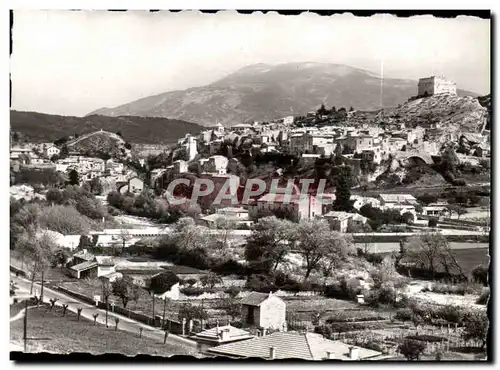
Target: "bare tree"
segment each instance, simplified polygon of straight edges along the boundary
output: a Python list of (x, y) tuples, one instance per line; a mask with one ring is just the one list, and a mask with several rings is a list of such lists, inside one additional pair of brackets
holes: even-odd
[[(435, 233), (426, 233), (428, 234), (423, 234), (410, 238), (407, 242), (404, 249), (405, 257), (411, 262), (412, 262), (422, 269), (427, 270), (434, 276), (439, 265), (442, 264), (443, 259), (446, 258), (448, 262), (453, 255), (447, 241), (441, 234)], [(448, 267), (448, 264), (443, 265)]]
[(122, 244), (122, 255), (125, 251), (125, 247), (127, 242), (132, 239), (132, 237), (127, 229), (121, 229), (119, 236), (119, 238)]

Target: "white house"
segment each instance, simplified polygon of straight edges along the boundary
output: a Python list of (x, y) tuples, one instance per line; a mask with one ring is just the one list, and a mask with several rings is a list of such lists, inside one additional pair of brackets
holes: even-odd
[(53, 145), (51, 145), (45, 149), (45, 156), (49, 158), (50, 158), (55, 155), (59, 155), (60, 153), (60, 149)]

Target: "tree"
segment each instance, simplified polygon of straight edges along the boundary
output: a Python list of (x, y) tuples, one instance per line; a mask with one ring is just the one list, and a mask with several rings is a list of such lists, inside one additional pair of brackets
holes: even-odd
[(89, 236), (85, 235), (81, 235), (80, 237), (79, 244), (77, 248), (79, 250), (87, 249), (88, 248), (93, 246), (91, 240)]
[(438, 198), (438, 196), (427, 193), (425, 193), (422, 195), (417, 197), (417, 200), (425, 204), (426, 205), (437, 202)]
[(220, 284), (222, 284), (222, 278), (218, 275), (212, 272), (211, 272), (206, 275), (202, 276), (200, 279), (200, 281), (204, 287), (208, 287), (207, 286), (211, 289), (213, 289), (215, 285)]
[(32, 258), (34, 262), (34, 266), (33, 275), (37, 271), (41, 271), (41, 282), (40, 301), (43, 302), (44, 278), (45, 273), (46, 269), (50, 266), (51, 260), (53, 253), (56, 249), (58, 247), (51, 235), (46, 232), (42, 232), (37, 234), (32, 234), (28, 235), (27, 252)]
[(116, 134), (118, 136), (122, 138), (123, 138), (123, 136), (121, 132), (122, 131), (117, 131)]
[(488, 285), (488, 267), (487, 267), (483, 265), (477, 265), (472, 271), (472, 275), (474, 280), (486, 286)]
[(442, 164), (442, 169), (446, 172), (448, 172), (454, 175), (457, 171), (457, 167), (459, 163), (459, 160), (457, 155), (456, 154), (454, 149), (450, 146), (443, 152), (441, 166)]
[(401, 221), (409, 225), (413, 224), (415, 219), (414, 215), (410, 212), (405, 212), (401, 217)]
[(77, 211), (74, 207), (70, 206), (57, 205), (52, 207), (44, 209), (40, 220), (40, 225), (49, 229), (60, 233), (64, 235), (75, 235), (79, 234), (82, 235), (87, 233), (90, 229), (90, 225), (88, 219)]
[(242, 307), (240, 303), (237, 300), (230, 298), (223, 300), (222, 308), (227, 315), (230, 316), (233, 322), (236, 318), (241, 317), (241, 312)]
[(350, 257), (356, 255), (356, 248), (350, 235), (343, 235), (339, 234), (338, 237), (331, 238), (330, 250), (328, 254), (324, 256), (323, 261), (322, 259), (321, 267), (324, 278), (331, 276), (332, 272), (341, 267), (342, 264), (348, 261)]
[(75, 207), (81, 214), (95, 220), (95, 219), (100, 220), (106, 215), (106, 211), (98, 201), (89, 197), (81, 197), (77, 201)]
[(178, 277), (171, 270), (167, 270), (160, 274), (156, 275), (151, 278), (150, 286), (150, 290), (155, 294), (162, 294), (169, 290), (176, 284), (180, 281)]
[(102, 193), (103, 189), (103, 187), (99, 178), (97, 176), (90, 181), (90, 188), (92, 193), (96, 195), (100, 195)]
[(403, 343), (399, 345), (398, 349), (400, 353), (404, 355), (408, 361), (412, 361), (419, 360), (421, 355), (425, 351), (426, 347), (425, 342), (414, 340), (405, 339)]
[(65, 266), (70, 255), (68, 251), (64, 248), (58, 248), (51, 257), (50, 265), (53, 267), (61, 266)]
[(127, 141), (124, 145), (125, 148), (129, 150), (132, 149), (132, 145), (128, 142)]
[(344, 211), (348, 212), (352, 210), (351, 191), (350, 191), (352, 184), (352, 172), (351, 167), (347, 166), (337, 166), (331, 169), (334, 175), (335, 192), (336, 198), (333, 205), (333, 209), (337, 211)]
[(122, 302), (124, 309), (131, 299), (132, 301), (133, 295), (134, 285), (130, 279), (126, 278), (120, 278), (112, 281), (112, 294), (118, 297)]
[(171, 239), (180, 249), (185, 250), (191, 250), (203, 248), (207, 245), (207, 236), (204, 228), (197, 226), (192, 218), (188, 217), (183, 217), (175, 224), (173, 233), (171, 235)]
[(266, 272), (275, 271), (279, 265), (290, 251), (290, 245), (297, 225), (290, 221), (278, 219), (274, 216), (261, 218), (254, 226), (252, 233), (248, 238), (245, 250), (245, 257), (251, 267), (256, 270)]
[(336, 260), (341, 256), (355, 253), (354, 247), (351, 247), (349, 241), (345, 240), (345, 236), (340, 233), (331, 230), (327, 221), (319, 219), (313, 220), (306, 220), (299, 223), (297, 230), (297, 244), (296, 248), (305, 260), (306, 266), (305, 279), (307, 279), (312, 271), (320, 267), (320, 261), (326, 257)]
[(468, 213), (467, 209), (463, 207), (459, 207), (456, 209), (457, 215), (458, 217), (456, 218), (460, 219), (460, 216)]
[(486, 344), (489, 325), (489, 320), (486, 312), (482, 310), (474, 310), (467, 314), (464, 320), (464, 327), (462, 336), (464, 340), (474, 340), (482, 342), (481, 349), (485, 349), (484, 348)]
[(79, 178), (79, 174), (77, 170), (73, 169), (71, 170), (70, 171), (68, 175), (69, 177), (69, 184), (72, 185), (79, 185), (80, 181)]
[(104, 301), (105, 305), (105, 313), (106, 311), (105, 318), (105, 324), (107, 328), (108, 326), (108, 315), (109, 297), (110, 297), (112, 293), (112, 289), (109, 284), (109, 280), (105, 278), (101, 278), (102, 288), (102, 297)]
[(179, 315), (179, 319), (185, 319), (187, 323), (188, 322), (195, 319), (200, 320), (204, 320), (208, 319), (208, 315), (206, 311), (200, 306), (195, 306), (190, 303), (185, 303), (180, 307), (178, 317)]
[(427, 271), (434, 277), (440, 264), (449, 274), (451, 268), (457, 268), (461, 274), (462, 271), (453, 254), (445, 237), (437, 233), (428, 233), (410, 238), (405, 245), (405, 256), (409, 261), (414, 263), (422, 269)]
[(320, 107), (317, 111), (317, 114), (321, 116), (321, 115), (325, 115), (329, 113), (328, 112), (327, 109), (326, 109), (324, 104), (322, 103)]
[(119, 236), (119, 238), (122, 244), (122, 255), (125, 251), (125, 246), (128, 241), (132, 238), (130, 234), (127, 229), (121, 229)]

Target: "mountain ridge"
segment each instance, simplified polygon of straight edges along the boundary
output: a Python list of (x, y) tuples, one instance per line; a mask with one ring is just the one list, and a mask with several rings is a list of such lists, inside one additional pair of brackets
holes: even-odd
[[(197, 123), (204, 126), (212, 126), (219, 122), (227, 126), (243, 122), (270, 120), (290, 115), (302, 115), (317, 108), (323, 103), (329, 106), (353, 107), (362, 110), (373, 110), (380, 109), (380, 91), (382, 82), (384, 92), (382, 102), (384, 108), (394, 107), (403, 103), (417, 92), (417, 81), (398, 78), (381, 78), (376, 73), (342, 64), (307, 62), (271, 65), (264, 63), (248, 65), (212, 83), (207, 85), (157, 94), (139, 99), (113, 108), (100, 108), (90, 113), (111, 116), (133, 116), (166, 117)], [(471, 92), (458, 90), (459, 95), (479, 96)]]
[(35, 142), (51, 142), (63, 137), (78, 134), (84, 134), (102, 129), (111, 132), (121, 132), (126, 141), (134, 143), (171, 144), (188, 133), (197, 134), (203, 127), (194, 123), (158, 117), (146, 117), (130, 116), (112, 117), (101, 115), (91, 115), (83, 117), (53, 115), (35, 112), (27, 112), (11, 110), (10, 115), (11, 130), (22, 133), (25, 137)]

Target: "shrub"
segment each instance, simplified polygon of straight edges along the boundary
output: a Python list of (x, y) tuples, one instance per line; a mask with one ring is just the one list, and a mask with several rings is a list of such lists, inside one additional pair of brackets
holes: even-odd
[(260, 292), (268, 293), (277, 289), (270, 276), (263, 274), (254, 274), (256, 275), (251, 275), (247, 281), (246, 286), (247, 289), (255, 291)]
[(236, 286), (230, 286), (223, 291), (228, 294), (232, 297), (236, 297), (242, 290), (242, 289)]
[(478, 265), (472, 270), (472, 274), (474, 281), (475, 281), (482, 284), (485, 286), (489, 285), (488, 284), (488, 269), (486, 266), (482, 265)]
[(409, 308), (402, 308), (397, 311), (395, 317), (398, 320), (404, 321), (408, 321), (412, 319), (413, 315), (413, 311)]
[(429, 291), (442, 294), (454, 294), (461, 295), (470, 294), (474, 292), (474, 288), (467, 284), (452, 285), (444, 284), (435, 284), (429, 288), (425, 287), (422, 291)]
[(490, 294), (490, 289), (488, 288), (484, 288), (483, 291), (478, 299), (477, 298), (476, 304), (480, 304), (485, 305), (487, 304)]
[(434, 218), (430, 218), (428, 222), (428, 226), (429, 228), (433, 228), (437, 227), (438, 221), (438, 220)]
[(435, 318), (442, 319), (454, 323), (461, 324), (467, 312), (460, 306), (447, 305), (439, 308), (435, 311), (431, 312), (431, 315)]
[(443, 337), (431, 335), (427, 335), (424, 334), (420, 335), (415, 335), (407, 336), (406, 339), (411, 340), (426, 342), (436, 342), (447, 341), (447, 339)]
[(212, 271), (213, 271), (222, 275), (232, 275), (234, 274), (240, 276), (246, 275), (247, 271), (245, 266), (231, 259), (219, 264), (211, 267)]
[(204, 293), (213, 293), (217, 292), (217, 290), (212, 288), (208, 288), (190, 287), (185, 287), (180, 289), (180, 293), (181, 293), (187, 296), (199, 296), (203, 294)]

